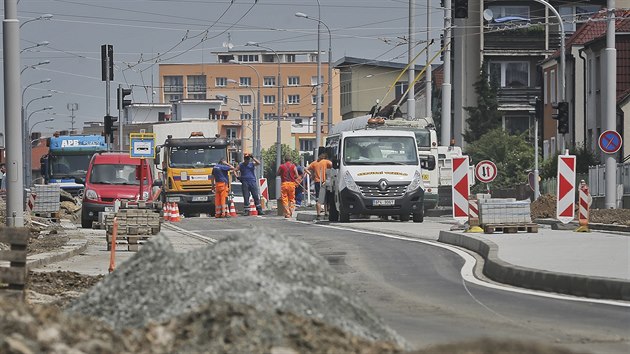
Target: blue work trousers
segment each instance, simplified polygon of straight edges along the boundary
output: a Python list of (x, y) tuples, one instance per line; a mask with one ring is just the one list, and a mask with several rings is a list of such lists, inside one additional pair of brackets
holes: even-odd
[(250, 194), (254, 201), (257, 210), (261, 210), (261, 206), (260, 202), (258, 182), (254, 180), (242, 180), (242, 187), (244, 202), (244, 207), (247, 208), (249, 207)]

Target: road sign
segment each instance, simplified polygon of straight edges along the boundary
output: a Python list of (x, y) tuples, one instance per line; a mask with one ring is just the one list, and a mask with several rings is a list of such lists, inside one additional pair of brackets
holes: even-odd
[(576, 176), (575, 172), (576, 162), (576, 157), (572, 155), (561, 155), (558, 157), (557, 180), (557, 199), (556, 216), (558, 220), (565, 224), (573, 220), (575, 216), (575, 180)]
[(130, 133), (130, 157), (135, 158), (155, 158), (155, 134), (151, 133)]
[(468, 156), (464, 156), (460, 157), (452, 157), (452, 200), (453, 218), (457, 221), (463, 223), (468, 220), (468, 199), (470, 192), (469, 179), (468, 175), (469, 171), (469, 160)]
[(475, 175), (478, 180), (483, 183), (490, 183), (496, 178), (497, 174), (497, 168), (495, 164), (491, 161), (487, 160), (483, 160), (476, 165), (475, 170)]
[(612, 154), (618, 152), (622, 145), (622, 139), (620, 135), (617, 131), (607, 130), (600, 134), (598, 141), (598, 144), (601, 150), (605, 153)]

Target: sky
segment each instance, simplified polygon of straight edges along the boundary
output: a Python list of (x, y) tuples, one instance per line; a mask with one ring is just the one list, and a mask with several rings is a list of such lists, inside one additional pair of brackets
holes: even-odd
[[(111, 83), (109, 105), (112, 115), (116, 115), (116, 87), (134, 85), (132, 100), (136, 102), (157, 102), (150, 88), (158, 85), (158, 64), (163, 63), (211, 63), (217, 60), (210, 52), (245, 49), (244, 43), (253, 41), (276, 50), (317, 50), (317, 22), (294, 16), (297, 11), (314, 18), (318, 16), (318, 0), (18, 0), (18, 19), (23, 26), (20, 31), (22, 89), (31, 84), (24, 92), (24, 105), (28, 105), (29, 125), (51, 118), (55, 121), (39, 123), (33, 130), (46, 134), (72, 128), (71, 107), (79, 107), (74, 112), (74, 129), (80, 129), (86, 121), (102, 121), (106, 111), (105, 82), (101, 81), (100, 46), (111, 43), (114, 51), (114, 79)], [(331, 30), (333, 61), (346, 56), (397, 62), (407, 62), (408, 12), (409, 0), (319, 0), (320, 19)], [(431, 17), (430, 35), (438, 42), (443, 20), (440, 0), (416, 0), (415, 37), (419, 51), (426, 39), (427, 9)], [(322, 27), (321, 50), (328, 49), (328, 32)], [(1, 120), (0, 132), (4, 132), (4, 102), (2, 102)], [(53, 14), (49, 20), (33, 20), (44, 14)], [(49, 42), (44, 46), (33, 47), (42, 42)], [(50, 64), (36, 65), (48, 59)], [(38, 83), (49, 78), (49, 83)], [(51, 94), (51, 98), (39, 98)]]

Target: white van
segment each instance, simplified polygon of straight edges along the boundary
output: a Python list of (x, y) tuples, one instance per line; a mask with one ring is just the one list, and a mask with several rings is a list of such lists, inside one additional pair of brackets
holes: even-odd
[(325, 149), (334, 167), (328, 171), (326, 185), (330, 221), (348, 222), (351, 215), (397, 216), (402, 221), (408, 221), (411, 217), (414, 222), (422, 222), (424, 197), (422, 171), (417, 152), (416, 138), (413, 132), (400, 130), (367, 130), (344, 131), (327, 136)]

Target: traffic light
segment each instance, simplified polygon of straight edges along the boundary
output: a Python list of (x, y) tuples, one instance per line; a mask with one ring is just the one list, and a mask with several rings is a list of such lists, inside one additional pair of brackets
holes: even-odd
[(120, 110), (124, 110), (124, 108), (132, 104), (132, 101), (124, 98), (132, 93), (132, 89), (127, 89), (120, 87), (118, 88), (117, 97), (117, 109)]
[(454, 1), (454, 5), (453, 14), (454, 18), (468, 18), (468, 0), (456, 0)]
[(544, 118), (544, 106), (542, 98), (536, 97), (535, 104), (535, 118), (538, 120), (543, 120)]
[(557, 117), (558, 121), (558, 133), (561, 134), (565, 134), (569, 133), (569, 106), (568, 102), (558, 102), (558, 113)]
[(110, 138), (110, 142), (113, 142), (113, 133), (116, 128), (115, 129), (114, 124), (118, 119), (118, 117), (114, 117), (107, 114), (104, 118), (104, 131), (105, 137), (109, 136)]

